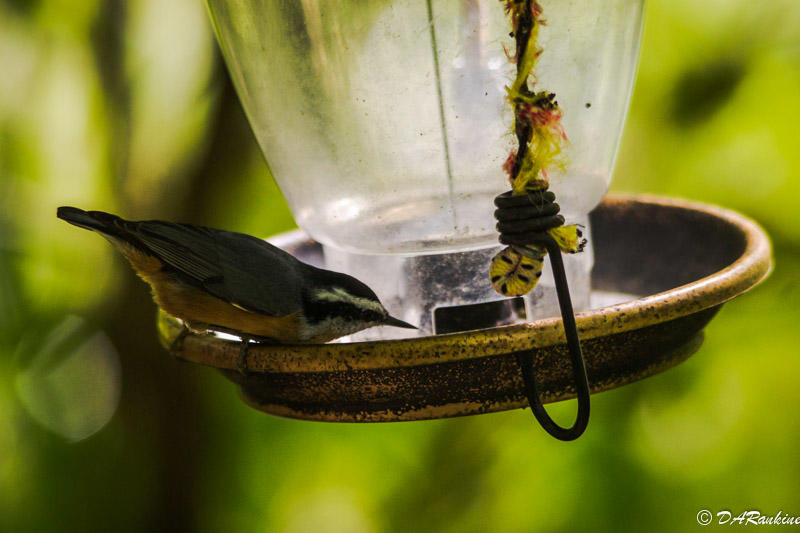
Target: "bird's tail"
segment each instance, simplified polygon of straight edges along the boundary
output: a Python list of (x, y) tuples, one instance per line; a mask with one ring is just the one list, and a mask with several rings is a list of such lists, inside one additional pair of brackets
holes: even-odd
[(85, 211), (74, 207), (62, 206), (57, 209), (57, 217), (76, 226), (113, 236), (120, 236), (120, 227), (118, 223), (123, 221), (118, 217), (111, 214), (99, 211)]

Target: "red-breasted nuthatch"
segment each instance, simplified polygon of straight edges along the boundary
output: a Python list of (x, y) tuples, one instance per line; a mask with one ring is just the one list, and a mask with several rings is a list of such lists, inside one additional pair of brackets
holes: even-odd
[(351, 276), (314, 267), (304, 263), (278, 248), (253, 236), (206, 227), (158, 221), (128, 221), (101, 211), (86, 211), (72, 207), (59, 207), (56, 216), (74, 225), (97, 232), (110, 241), (129, 261), (139, 276), (151, 286), (155, 301), (166, 313), (180, 319), (193, 331), (219, 331), (235, 334), (243, 339), (240, 367), (244, 360), (249, 339), (286, 343), (323, 343), (373, 326), (386, 325), (416, 329), (412, 325), (390, 316), (373, 291), (363, 283)]

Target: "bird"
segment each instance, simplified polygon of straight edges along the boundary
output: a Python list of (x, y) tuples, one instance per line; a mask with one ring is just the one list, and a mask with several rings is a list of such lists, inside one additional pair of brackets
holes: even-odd
[(181, 320), (186, 327), (173, 344), (173, 352), (189, 331), (199, 333), (215, 331), (237, 335), (242, 341), (237, 367), (246, 374), (247, 349), (251, 340), (281, 344), (300, 344), (323, 343), (372, 327), (381, 325), (417, 329), (413, 325), (391, 316), (377, 296), (366, 284), (351, 276), (306, 264), (283, 250), (251, 235), (196, 225), (152, 220), (130, 221), (102, 211), (86, 211), (75, 207), (64, 206), (57, 208), (57, 217), (73, 225), (96, 232), (107, 239), (128, 261), (139, 276), (150, 285), (155, 302), (164, 312)]

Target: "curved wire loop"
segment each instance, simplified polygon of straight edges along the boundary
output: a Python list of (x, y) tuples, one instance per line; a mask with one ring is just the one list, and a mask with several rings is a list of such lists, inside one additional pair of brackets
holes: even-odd
[(521, 370), (527, 398), (535, 418), (550, 435), (560, 440), (569, 441), (578, 438), (587, 428), (590, 412), (590, 392), (587, 374), (576, 324), (560, 248), (554, 238), (547, 233), (548, 229), (562, 225), (565, 219), (558, 214), (559, 208), (551, 191), (541, 191), (524, 196), (515, 196), (505, 193), (494, 199), (498, 209), (495, 213), (501, 243), (520, 246), (537, 245), (545, 247), (550, 257), (558, 299), (573, 371), (573, 380), (578, 402), (578, 409), (574, 424), (567, 428), (559, 426), (548, 414), (542, 404), (536, 382), (533, 366), (533, 355), (529, 352), (517, 356)]

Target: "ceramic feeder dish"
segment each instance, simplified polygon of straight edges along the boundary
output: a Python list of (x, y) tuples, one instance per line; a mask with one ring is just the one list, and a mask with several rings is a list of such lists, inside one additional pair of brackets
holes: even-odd
[[(188, 335), (177, 355), (183, 359), (219, 369), (240, 387), (243, 400), (253, 407), (275, 415), (301, 419), (344, 422), (374, 422), (415, 420), (476, 414), (526, 407), (527, 401), (517, 356), (532, 356), (542, 402), (565, 400), (576, 396), (560, 318), (552, 317), (521, 324), (450, 334), (400, 340), (287, 346), (251, 345), (246, 366), (252, 372), (244, 377), (235, 369), (240, 343), (211, 336)], [(610, 196), (590, 214), (597, 257), (591, 278), (595, 301), (615, 303), (576, 314), (592, 394), (619, 387), (663, 371), (679, 363), (697, 351), (703, 342), (703, 330), (722, 304), (760, 283), (771, 269), (771, 249), (768, 237), (758, 225), (738, 213), (716, 207), (679, 200), (637, 196)], [(285, 249), (305, 261), (318, 264), (322, 259), (320, 246), (298, 231), (282, 238)], [(169, 345), (181, 327), (161, 321), (162, 342)]]

